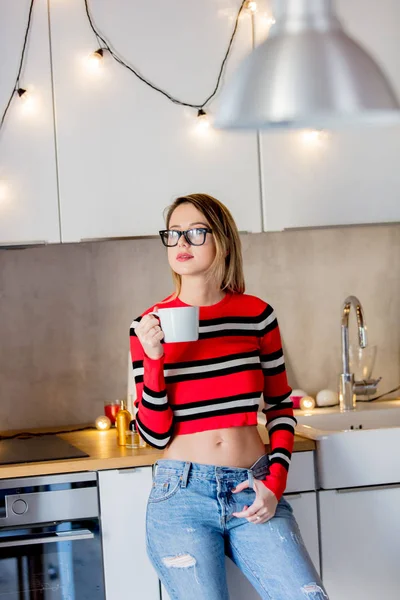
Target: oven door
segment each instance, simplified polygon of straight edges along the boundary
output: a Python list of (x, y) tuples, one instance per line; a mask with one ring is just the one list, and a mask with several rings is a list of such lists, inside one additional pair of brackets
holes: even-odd
[(105, 600), (103, 575), (102, 552), (98, 518), (78, 521), (53, 523), (27, 527), (0, 529), (0, 598), (4, 597), (8, 600)]

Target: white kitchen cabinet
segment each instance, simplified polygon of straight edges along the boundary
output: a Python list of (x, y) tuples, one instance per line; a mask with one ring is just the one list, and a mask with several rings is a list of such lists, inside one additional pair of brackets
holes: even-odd
[(99, 490), (104, 568), (106, 595), (106, 600), (120, 600), (127, 597), (143, 600), (159, 600), (160, 596), (158, 577), (146, 553), (145, 536), (145, 520), (147, 501), (152, 483), (152, 466), (126, 469), (101, 471), (98, 475), (99, 481)]
[[(82, 0), (51, 3), (51, 21), (61, 205), (62, 241), (69, 242), (106, 237), (154, 235), (164, 226), (163, 210), (176, 196), (196, 192), (209, 193), (224, 202), (232, 212), (240, 230), (258, 232), (262, 230), (256, 132), (198, 131), (197, 110), (175, 104), (143, 83), (120, 65), (106, 52), (100, 68), (95, 74), (87, 69), (85, 60), (97, 47), (96, 39), (88, 24)], [(183, 101), (196, 104), (204, 101), (214, 89), (222, 61), (230, 40), (239, 3), (217, 3), (213, 0), (198, 2), (179, 0), (169, 3), (152, 0), (141, 2), (99, 0), (89, 4), (93, 20), (120, 56), (156, 85)], [(242, 17), (227, 65), (226, 78), (251, 48), (252, 40), (250, 15), (247, 11)], [(212, 115), (215, 109), (212, 101), (206, 109)]]
[(400, 571), (399, 566), (400, 544), (400, 485), (320, 491), (321, 544), (323, 580), (331, 600), (398, 600), (400, 592)]
[[(14, 94), (1, 131), (0, 156), (0, 246), (60, 241), (52, 94), (47, 5), (47, 0), (36, 0), (33, 5), (32, 20), (24, 64), (20, 80), (20, 87), (28, 91), (22, 98)], [(15, 84), (28, 18), (30, 2), (16, 2), (12, 0), (3, 0), (0, 4), (0, 50), (1, 60), (0, 115), (4, 111)]]
[[(301, 131), (261, 132), (261, 166), (265, 231), (276, 231), (291, 228), (400, 221), (400, 171), (397, 166), (400, 153), (400, 124), (389, 126), (358, 127), (319, 134)], [(338, 0), (336, 4), (339, 16), (346, 30), (368, 50), (387, 74), (395, 90), (400, 98), (400, 70), (397, 65), (400, 52), (400, 3), (393, 0), (384, 0), (369, 4), (366, 12), (364, 0)], [(265, 16), (270, 8), (270, 0), (258, 0), (256, 13), (257, 43), (265, 39), (268, 29)]]
[(319, 543), (318, 536), (318, 524), (317, 501), (317, 496), (316, 492), (303, 493), (296, 494), (285, 494), (285, 497), (292, 507), (303, 538), (304, 543), (318, 573), (320, 574)]

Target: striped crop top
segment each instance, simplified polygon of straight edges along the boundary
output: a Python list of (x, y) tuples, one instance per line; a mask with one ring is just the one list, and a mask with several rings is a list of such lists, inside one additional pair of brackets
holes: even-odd
[[(153, 447), (160, 449), (165, 448), (173, 436), (218, 429), (257, 424), (257, 412), (263, 396), (262, 412), (265, 414), (271, 449), (270, 455), (270, 472), (264, 483), (279, 499), (284, 491), (293, 448), (295, 419), (290, 398), (291, 389), (288, 385), (278, 323), (273, 308), (257, 297), (245, 294), (229, 293), (215, 305), (200, 307), (199, 340), (191, 342), (171, 343), (164, 344), (164, 356), (157, 360), (150, 359), (144, 352), (132, 325), (130, 331), (130, 347), (136, 390), (135, 402), (137, 427), (142, 438)], [(188, 306), (178, 298), (169, 297), (158, 304), (161, 308)], [(154, 309), (150, 307), (142, 316)]]

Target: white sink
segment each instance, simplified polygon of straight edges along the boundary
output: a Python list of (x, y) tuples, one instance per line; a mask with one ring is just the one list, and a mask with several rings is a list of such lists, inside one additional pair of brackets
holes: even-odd
[(302, 411), (298, 410), (294, 411), (298, 424), (310, 426), (319, 431), (319, 433), (313, 432), (313, 439), (317, 439), (328, 432), (342, 432), (346, 430), (357, 429), (378, 429), (388, 427), (400, 427), (400, 400), (395, 400), (391, 401), (383, 401), (375, 403), (358, 402), (355, 410), (342, 413), (339, 412), (339, 407), (317, 409), (313, 411)]
[(319, 487), (329, 489), (400, 483), (400, 399), (386, 401), (358, 402), (355, 411), (340, 413), (339, 407), (317, 408), (311, 411), (294, 410), (297, 421), (296, 434), (315, 440), (317, 448), (316, 457)]

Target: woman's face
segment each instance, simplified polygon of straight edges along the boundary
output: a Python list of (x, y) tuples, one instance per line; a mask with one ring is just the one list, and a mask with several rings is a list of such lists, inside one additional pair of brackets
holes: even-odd
[[(192, 276), (204, 274), (213, 262), (216, 255), (216, 248), (214, 239), (212, 234), (207, 233), (204, 244), (200, 246), (195, 246), (188, 243), (183, 235), (179, 239), (177, 246), (172, 247), (168, 247), (168, 261), (173, 271), (182, 276)], [(203, 214), (195, 206), (190, 203), (183, 203), (174, 210), (171, 216), (168, 229), (183, 231), (195, 228), (204, 227), (211, 228), (209, 223)]]

